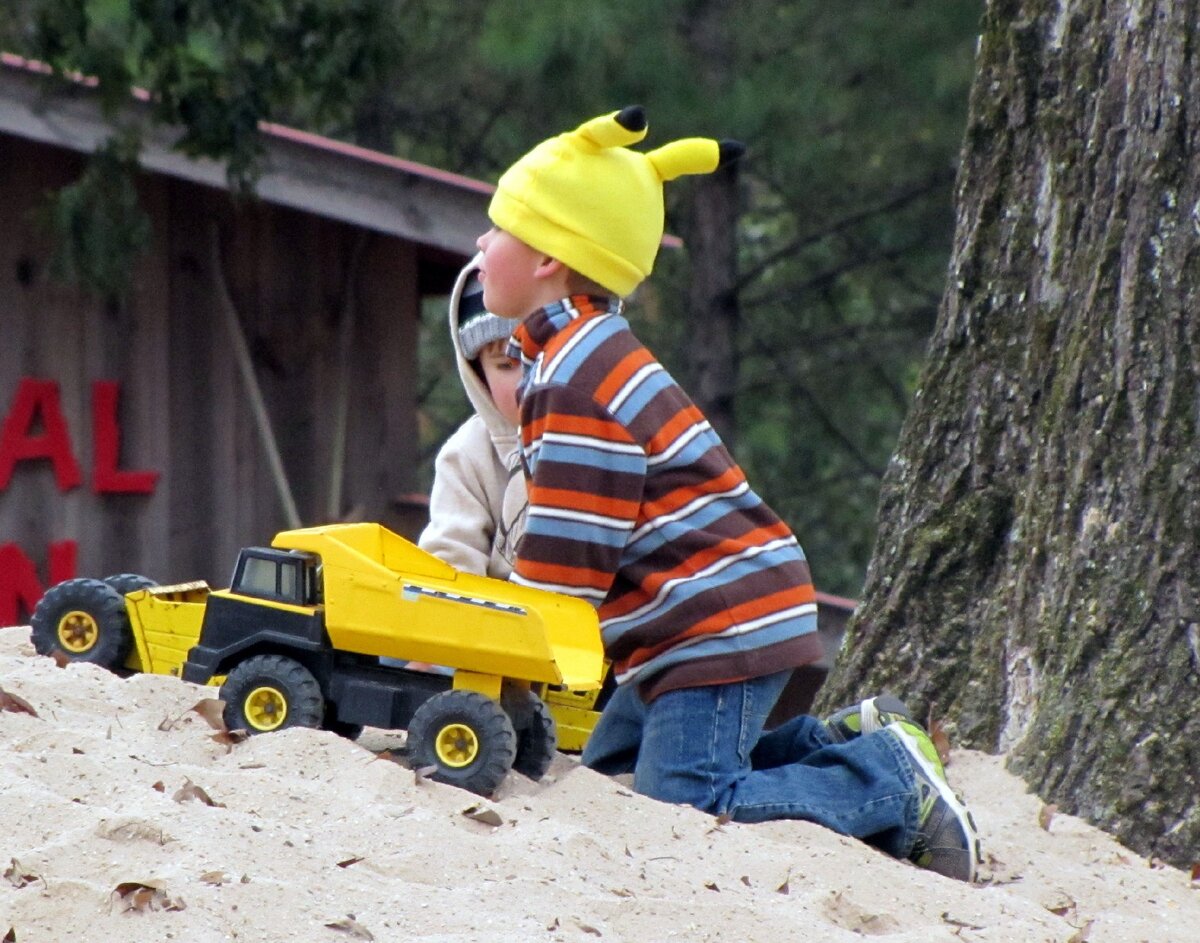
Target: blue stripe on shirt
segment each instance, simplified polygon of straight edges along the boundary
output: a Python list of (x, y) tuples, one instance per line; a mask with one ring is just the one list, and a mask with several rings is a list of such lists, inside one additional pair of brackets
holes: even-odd
[(677, 387), (675, 382), (667, 372), (659, 367), (643, 378), (629, 396), (612, 411), (614, 416), (627, 428), (633, 424), (639, 415), (653, 400), (660, 392)]
[(628, 537), (629, 527), (611, 526), (595, 522), (580, 521), (576, 519), (566, 520), (530, 513), (526, 520), (526, 532), (549, 537), (554, 537), (575, 542), (592, 543), (614, 548), (623, 546)]
[(571, 349), (560, 359), (556, 358), (549, 375), (539, 379), (544, 382), (568, 384), (576, 372), (598, 346), (614, 336), (628, 330), (628, 323), (619, 316), (612, 315), (598, 317), (580, 330), (587, 333), (570, 340)]
[(758, 507), (763, 501), (752, 489), (747, 488), (743, 494), (732, 498), (722, 497), (696, 509), (678, 521), (664, 521), (629, 545), (623, 560), (627, 563), (632, 563), (677, 539), (686, 539), (687, 535), (706, 528), (714, 522), (731, 513), (742, 512)]
[[(750, 631), (733, 639), (726, 637), (711, 637), (699, 642), (670, 649), (638, 666), (633, 676), (649, 676), (669, 666), (707, 657), (715, 657), (729, 654), (731, 650), (747, 651), (785, 641), (798, 635), (816, 631), (817, 614), (813, 613), (785, 618), (779, 622)], [(611, 643), (610, 637), (603, 633), (606, 646)], [(632, 678), (622, 678), (620, 683), (627, 683)]]
[(697, 462), (713, 448), (719, 447), (723, 444), (715, 432), (710, 428), (698, 434), (675, 454), (667, 459), (659, 459), (652, 455), (650, 460), (655, 466), (656, 472), (690, 467)]
[(610, 646), (618, 640), (628, 631), (637, 629), (649, 621), (660, 619), (674, 608), (699, 595), (773, 568), (794, 563), (803, 558), (798, 546), (794, 541), (778, 548), (751, 555), (701, 579), (684, 577), (674, 583), (649, 611), (642, 611), (642, 606), (629, 615), (605, 621), (601, 627), (606, 646)]
[(595, 448), (551, 442), (542, 439), (540, 453), (536, 456), (527, 455), (527, 459), (533, 464), (543, 462), (586, 467), (617, 473), (644, 474), (646, 466), (645, 456), (641, 453), (633, 454), (607, 451), (601, 448)]

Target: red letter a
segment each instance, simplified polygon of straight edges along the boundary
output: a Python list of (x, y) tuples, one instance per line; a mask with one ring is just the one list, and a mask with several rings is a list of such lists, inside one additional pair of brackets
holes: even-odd
[[(18, 388), (14, 404), (0, 431), (0, 492), (8, 486), (16, 463), (21, 460), (47, 458), (52, 461), (58, 488), (64, 492), (79, 485), (82, 479), (79, 467), (72, 453), (65, 420), (62, 414), (58, 385), (55, 381), (22, 378)], [(40, 410), (44, 432), (35, 435), (29, 433)]]

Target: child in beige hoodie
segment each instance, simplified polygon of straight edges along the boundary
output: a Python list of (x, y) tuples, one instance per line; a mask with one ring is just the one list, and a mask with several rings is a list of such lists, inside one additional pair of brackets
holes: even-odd
[(459, 273), (449, 304), (449, 325), (461, 382), (475, 411), (441, 447), (435, 461), (435, 475), (430, 498), (430, 522), (420, 536), (419, 546), (458, 569), (504, 580), (511, 574), (516, 545), (523, 532), (528, 500), (519, 454), (517, 386), (521, 377), (521, 365), (507, 355), (508, 338), (519, 322), (499, 317), (484, 310), (476, 258)]
[[(528, 499), (519, 453), (517, 387), (521, 378), (521, 364), (507, 355), (508, 340), (519, 321), (500, 318), (484, 309), (476, 259), (465, 265), (456, 280), (449, 303), (449, 326), (460, 379), (475, 412), (446, 441), (437, 454), (430, 500), (430, 520), (417, 541), (421, 548), (464, 572), (501, 579), (509, 578), (518, 541), (524, 530)], [(425, 662), (413, 662), (383, 657), (381, 663), (397, 667), (438, 672), (451, 671)]]

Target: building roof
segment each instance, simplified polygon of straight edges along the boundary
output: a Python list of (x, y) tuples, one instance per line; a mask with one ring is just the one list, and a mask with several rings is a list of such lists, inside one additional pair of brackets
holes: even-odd
[[(266, 154), (262, 174), (255, 187), (257, 196), (266, 202), (298, 209), (467, 256), (474, 255), (476, 237), (490, 225), (485, 210), (496, 187), (483, 181), (282, 125), (262, 123)], [(95, 80), (80, 77), (72, 84), (46, 82), (52, 70), (45, 64), (0, 51), (0, 132), (90, 154), (112, 134), (94, 95), (80, 94), (82, 89), (96, 85)], [(132, 117), (140, 119), (144, 145), (139, 160), (144, 169), (222, 189), (228, 188), (223, 162), (187, 156), (173, 149), (175, 133), (150, 119), (147, 93), (136, 89), (131, 104)], [(679, 237), (665, 233), (661, 245), (672, 249), (683, 246)]]
[[(464, 255), (474, 254), (476, 237), (488, 226), (486, 208), (495, 187), (478, 180), (284, 126), (263, 123), (265, 159), (255, 193), (266, 202), (298, 209)], [(110, 136), (112, 128), (102, 113), (97, 99), (83, 90), (95, 83), (84, 78), (73, 84), (47, 82), (48, 66), (10, 54), (0, 52), (0, 132), (89, 154)], [(227, 188), (225, 164), (211, 159), (189, 157), (172, 149), (177, 133), (152, 121), (144, 92), (133, 97), (127, 117), (139, 122), (144, 142), (139, 163), (149, 171), (222, 189)]]

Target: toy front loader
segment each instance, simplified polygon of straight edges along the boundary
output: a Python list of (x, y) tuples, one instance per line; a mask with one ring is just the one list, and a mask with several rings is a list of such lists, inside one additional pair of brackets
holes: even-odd
[(160, 586), (148, 578), (133, 574), (121, 574), (100, 580), (84, 578), (67, 580), (54, 586), (40, 600), (32, 616), (32, 637), (38, 653), (49, 654), (71, 661), (89, 662), (116, 671), (131, 671), (179, 676), (189, 651), (199, 639), (209, 587), (202, 581)]

